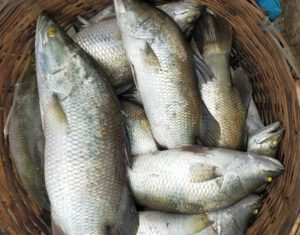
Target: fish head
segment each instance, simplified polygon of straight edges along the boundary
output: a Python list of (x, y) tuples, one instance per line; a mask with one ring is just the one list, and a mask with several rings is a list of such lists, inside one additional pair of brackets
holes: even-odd
[(52, 91), (60, 95), (67, 96), (76, 83), (75, 78), (77, 77), (70, 74), (75, 72), (70, 70), (70, 62), (76, 61), (75, 58), (80, 50), (66, 34), (62, 28), (46, 13), (42, 12), (37, 21), (35, 49), (36, 58), (39, 63), (37, 63), (37, 70), (39, 87), (43, 85), (45, 89)]
[(272, 124), (260, 129), (250, 136), (248, 140), (248, 150), (246, 151), (260, 155), (272, 157), (275, 157), (283, 137), (284, 132), (284, 128), (282, 128), (279, 122), (276, 122)]
[(193, 0), (186, 0), (184, 1), (166, 4), (157, 7), (167, 13), (177, 24), (183, 32), (187, 38), (191, 33), (193, 29), (194, 25), (194, 24), (199, 17), (203, 11), (205, 7), (198, 2)]

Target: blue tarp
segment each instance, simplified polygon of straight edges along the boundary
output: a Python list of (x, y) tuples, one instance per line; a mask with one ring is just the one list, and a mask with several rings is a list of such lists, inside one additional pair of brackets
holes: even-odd
[(282, 10), (281, 5), (279, 0), (256, 0), (256, 1), (260, 8), (266, 12), (270, 19), (272, 21), (279, 17), (281, 13)]

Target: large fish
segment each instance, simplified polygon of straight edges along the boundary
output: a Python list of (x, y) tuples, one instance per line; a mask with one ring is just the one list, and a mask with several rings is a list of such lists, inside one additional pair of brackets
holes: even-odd
[(32, 199), (45, 209), (50, 209), (50, 207), (45, 185), (44, 174), (44, 150), (45, 142), (41, 119), (36, 75), (35, 64), (32, 59), (25, 69), (20, 82), (16, 84), (14, 95), (13, 104), (10, 111), (9, 117), (6, 124), (5, 131), (8, 135), (12, 157), (21, 180), (26, 190)]
[(164, 235), (192, 235), (190, 234), (199, 235), (243, 235), (245, 232), (251, 220), (258, 212), (261, 206), (261, 198), (256, 195), (250, 195), (230, 207), (221, 210), (195, 215), (188, 215), (172, 214), (155, 211), (145, 211), (139, 213), (140, 223), (137, 235), (151, 235), (155, 234)]
[(199, 125), (201, 114), (201, 110), (195, 78), (192, 54), (180, 30), (175, 23), (168, 15), (144, 2), (136, 0), (114, 0), (118, 24), (122, 35), (123, 44), (133, 72), (136, 85), (140, 93), (143, 103), (154, 137), (161, 147), (168, 148), (173, 148), (181, 145), (194, 143), (199, 130)]
[(150, 209), (175, 213), (184, 213), (195, 214), (227, 207), (235, 203), (271, 179), (280, 175), (283, 171), (283, 167), (280, 162), (272, 158), (259, 156), (249, 153), (217, 148), (211, 148), (196, 146), (185, 146), (180, 149), (167, 150), (138, 156), (134, 158), (133, 168), (128, 169), (128, 173), (130, 185), (137, 203)]
[(233, 84), (230, 71), (230, 54), (232, 42), (232, 30), (229, 24), (224, 20), (207, 12), (199, 19), (194, 31), (194, 39), (206, 63), (210, 68), (214, 76), (211, 80), (205, 80), (202, 76), (198, 76), (198, 84), (201, 96), (207, 108), (210, 113), (218, 123), (220, 127), (220, 131), (219, 135), (213, 135), (209, 138), (205, 135), (200, 136), (201, 141), (208, 146), (239, 150), (243, 148), (246, 140), (244, 133), (246, 129), (245, 125), (247, 109), (251, 98), (251, 83), (239, 79), (237, 83)]
[[(91, 19), (91, 23), (87, 22), (88, 25), (75, 36), (74, 40), (101, 65), (111, 80), (114, 87), (121, 93), (129, 87), (133, 83), (131, 70), (130, 68), (130, 64), (126, 56), (125, 50), (123, 49), (120, 30), (118, 28), (116, 19), (112, 7), (108, 7)], [(203, 8), (200, 4), (192, 0), (190, 1), (186, 1), (166, 4), (158, 6), (161, 10), (165, 12), (173, 18), (183, 32), (187, 35), (189, 35), (194, 23), (201, 13)]]
[(51, 205), (52, 227), (55, 234), (135, 234), (138, 222), (135, 206), (129, 194), (126, 182), (126, 171), (124, 161), (124, 128), (118, 100), (106, 75), (93, 60), (68, 37), (59, 26), (43, 12), (38, 19), (36, 34), (36, 49), (38, 84), (43, 122), (46, 140), (45, 153), (45, 173), (46, 185)]
[(251, 220), (258, 212), (262, 204), (260, 196), (254, 195), (249, 195), (243, 199), (232, 206), (218, 211), (208, 213), (208, 219), (214, 221), (214, 223), (208, 227), (199, 232), (193, 235), (244, 235), (248, 227)]
[(124, 101), (120, 104), (122, 104), (122, 110), (125, 117), (125, 123), (130, 144), (131, 148), (131, 153), (133, 156), (138, 155), (154, 152), (158, 149), (157, 144), (155, 142), (148, 120), (144, 111), (142, 107), (130, 102)]

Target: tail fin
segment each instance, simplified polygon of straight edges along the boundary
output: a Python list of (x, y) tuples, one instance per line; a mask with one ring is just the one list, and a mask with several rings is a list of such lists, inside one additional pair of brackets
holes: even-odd
[(232, 42), (232, 29), (229, 23), (222, 18), (207, 12), (205, 12), (199, 20), (195, 28), (194, 37), (201, 53), (201, 54), (212, 53), (217, 53), (224, 52), (229, 54), (231, 50)]

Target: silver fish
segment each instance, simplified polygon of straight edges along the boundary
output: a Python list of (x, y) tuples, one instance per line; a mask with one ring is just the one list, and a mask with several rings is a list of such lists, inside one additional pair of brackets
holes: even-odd
[[(203, 79), (203, 76), (198, 76), (198, 83), (201, 96), (208, 110), (218, 123), (220, 127), (220, 132), (213, 136), (200, 135), (201, 141), (208, 146), (225, 148), (239, 150), (243, 148), (245, 143), (246, 138), (245, 134), (246, 115), (251, 96), (251, 83), (241, 80), (232, 81), (230, 70), (230, 54), (232, 43), (232, 29), (228, 22), (207, 12), (202, 15), (195, 27), (194, 34), (194, 39), (202, 55), (204, 60), (211, 70), (214, 75), (213, 79), (210, 81)], [(240, 83), (232, 84), (236, 81)], [(199, 64), (195, 60), (196, 65)]]
[(10, 148), (16, 168), (24, 187), (32, 199), (40, 206), (45, 209), (50, 209), (50, 205), (47, 194), (44, 177), (44, 152), (45, 140), (42, 126), (39, 102), (35, 64), (32, 59), (31, 62), (26, 66), (25, 71), (21, 77), (21, 81), (16, 84), (14, 95), (13, 104), (10, 111), (9, 117), (6, 124), (5, 131), (9, 138)]
[(262, 121), (258, 112), (258, 110), (254, 101), (252, 97), (251, 99), (247, 115), (246, 121), (247, 129), (247, 133), (248, 135), (252, 135), (254, 133), (259, 129), (263, 128), (264, 126), (263, 122)]
[(201, 114), (201, 110), (195, 78), (193, 63), (193, 57), (186, 42), (177, 26), (169, 16), (146, 3), (135, 0), (114, 0), (118, 24), (122, 35), (123, 44), (133, 72), (136, 86), (139, 91), (143, 101), (144, 108), (148, 118), (155, 139), (163, 148), (173, 148), (185, 144), (191, 144), (195, 142), (195, 138), (199, 131), (199, 126)]
[(223, 208), (232, 205), (262, 185), (268, 180), (278, 176), (283, 172), (283, 167), (281, 163), (273, 158), (258, 156), (254, 154), (218, 148), (211, 148), (196, 146), (186, 146), (179, 149), (167, 150), (138, 156), (134, 158), (133, 168), (128, 169), (128, 174), (130, 185), (137, 203), (152, 210), (158, 210), (167, 212), (195, 214)]
[(158, 150), (158, 148), (156, 144), (147, 118), (143, 108), (138, 105), (129, 102), (123, 101), (121, 104), (123, 112), (125, 116), (125, 123), (127, 130), (128, 135), (131, 148), (131, 153), (133, 156), (138, 155), (154, 152)]
[(248, 227), (251, 220), (258, 212), (262, 204), (260, 196), (254, 195), (250, 195), (238, 202), (232, 206), (222, 210), (208, 213), (208, 219), (214, 221), (214, 223), (208, 227), (199, 232), (193, 235), (244, 235)]
[[(99, 63), (108, 75), (114, 87), (117, 89), (118, 93), (122, 93), (129, 88), (133, 81), (129, 62), (126, 56), (125, 50), (124, 50), (122, 45), (121, 36), (113, 10), (111, 7), (106, 7), (104, 11), (99, 13), (94, 17), (92, 18), (91, 23), (87, 22), (87, 26), (74, 37), (74, 41), (79, 45)], [(168, 14), (173, 18), (184, 33), (189, 34), (195, 21), (199, 16), (203, 10), (203, 6), (201, 6), (195, 1), (186, 1), (182, 2), (172, 3), (159, 6), (157, 7)]]
[(213, 221), (210, 221), (207, 214), (190, 215), (172, 214), (155, 211), (145, 211), (143, 212), (139, 212), (140, 225), (138, 230), (137, 235), (175, 235), (173, 234), (180, 235), (191, 235), (199, 232), (207, 227), (213, 223)]
[(38, 87), (46, 141), (45, 152), (45, 177), (47, 190), (51, 204), (52, 229), (54, 234), (129, 234), (135, 234), (138, 226), (137, 212), (128, 190), (126, 181), (124, 128), (118, 100), (106, 75), (92, 59), (69, 38), (57, 24), (43, 12), (38, 19), (36, 33), (36, 43), (35, 48), (37, 63)]
[(267, 156), (271, 157), (275, 157), (278, 151), (284, 132), (284, 128), (282, 128), (280, 122), (276, 122), (272, 124), (271, 124), (260, 129), (255, 132), (250, 136), (248, 138), (248, 144), (247, 151), (254, 154)]

